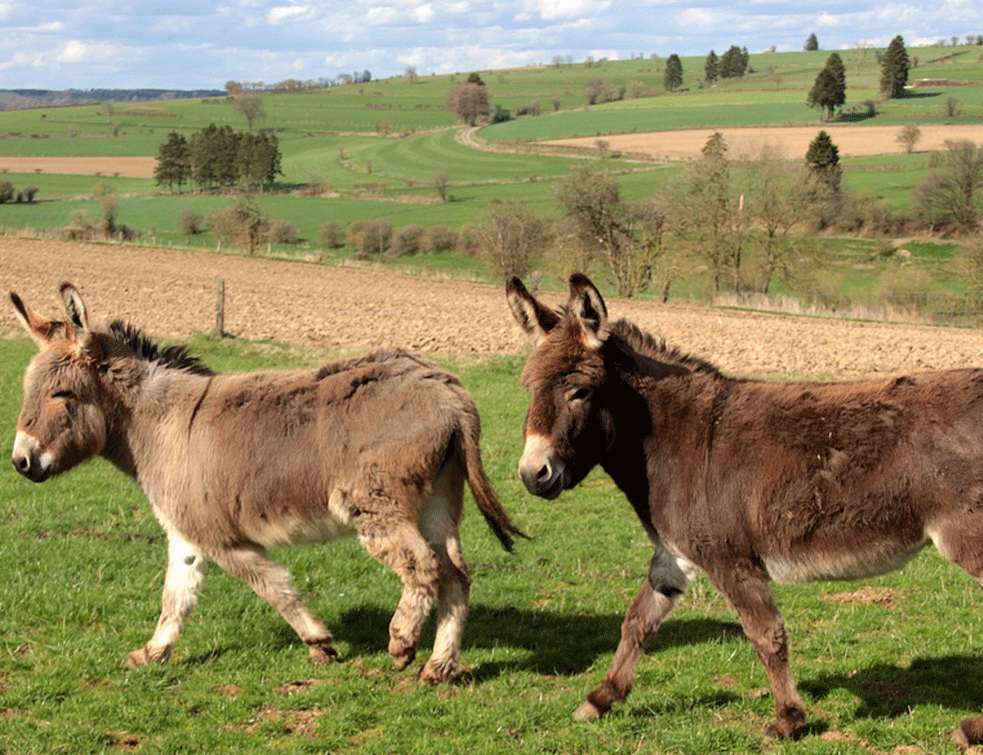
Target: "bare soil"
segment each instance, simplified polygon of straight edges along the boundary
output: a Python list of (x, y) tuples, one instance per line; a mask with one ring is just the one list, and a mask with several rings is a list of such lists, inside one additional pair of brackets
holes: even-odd
[[(905, 148), (896, 140), (903, 126), (863, 126), (834, 124), (786, 127), (736, 128), (697, 129), (614, 135), (600, 137), (613, 150), (646, 155), (659, 159), (682, 160), (698, 158), (710, 135), (718, 131), (724, 136), (731, 157), (757, 154), (765, 145), (777, 147), (784, 156), (804, 155), (820, 129), (827, 130), (842, 156), (862, 156), (878, 154), (903, 153)], [(967, 140), (983, 143), (983, 124), (965, 125), (919, 125), (921, 136), (914, 148), (918, 151), (942, 150), (946, 140)], [(545, 142), (552, 145), (590, 148), (595, 146), (600, 138), (595, 136)]]
[[(321, 264), (275, 261), (218, 254), (111, 245), (81, 244), (4, 238), (0, 244), (0, 282), (45, 316), (63, 313), (56, 287), (67, 279), (80, 287), (93, 319), (124, 318), (153, 336), (179, 338), (214, 328), (217, 279), (226, 281), (226, 331), (236, 337), (254, 340), (270, 339), (325, 354), (353, 354), (391, 345), (433, 355), (523, 354), (528, 346), (506, 306), (503, 287), (442, 278), (404, 275), (381, 268), (332, 267)], [(707, 359), (731, 375), (756, 377), (853, 378), (948, 367), (983, 365), (983, 333), (978, 330), (807, 317), (612, 299), (606, 300), (612, 317), (628, 317), (648, 332), (693, 355)], [(11, 306), (0, 307), (0, 330), (16, 331), (17, 323)], [(566, 299), (562, 292), (542, 292), (543, 299), (556, 305)]]
[(0, 172), (61, 174), (68, 175), (87, 175), (132, 178), (152, 178), (158, 158), (146, 156), (113, 157), (105, 156), (72, 157), (60, 156), (0, 156)]

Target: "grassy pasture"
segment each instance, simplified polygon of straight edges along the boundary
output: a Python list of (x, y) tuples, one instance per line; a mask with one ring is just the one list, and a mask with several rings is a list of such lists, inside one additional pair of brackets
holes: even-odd
[[(156, 619), (164, 565), (165, 542), (140, 493), (114, 469), (99, 461), (36, 487), (7, 467), (0, 486), (0, 750), (6, 753), (345, 752), (603, 753), (618, 751), (665, 753), (761, 752), (786, 753), (954, 752), (947, 735), (962, 716), (978, 713), (979, 591), (969, 578), (928, 551), (899, 573), (862, 583), (820, 584), (776, 588), (791, 636), (792, 660), (813, 725), (801, 742), (774, 743), (763, 735), (774, 710), (764, 673), (725, 602), (701, 577), (643, 657), (632, 696), (597, 725), (576, 724), (568, 715), (604, 674), (617, 643), (621, 618), (645, 573), (649, 549), (629, 507), (604, 474), (594, 473), (581, 487), (550, 504), (527, 497), (514, 474), (526, 397), (518, 384), (521, 357), (501, 357), (478, 362), (446, 359), (473, 393), (483, 417), (485, 462), (506, 507), (535, 540), (518, 543), (514, 556), (502, 552), (469, 501), (463, 536), (474, 582), (464, 653), (469, 672), (457, 686), (433, 689), (392, 670), (386, 651), (386, 627), (398, 596), (397, 578), (349, 541), (279, 553), (310, 603), (333, 629), (344, 663), (315, 668), (283, 620), (239, 582), (214, 569), (170, 664), (130, 672), (121, 665), (126, 652), (145, 643)], [(318, 357), (268, 343), (212, 342), (197, 337), (192, 347), (217, 369), (237, 369), (312, 364)], [(0, 420), (10, 433), (21, 401), (16, 385), (34, 348), (25, 338), (0, 340)], [(432, 620), (422, 641), (418, 670), (433, 638)]]

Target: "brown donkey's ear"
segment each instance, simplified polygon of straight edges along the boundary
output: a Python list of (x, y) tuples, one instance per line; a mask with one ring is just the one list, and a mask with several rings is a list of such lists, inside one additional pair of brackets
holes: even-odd
[(518, 323), (534, 344), (538, 344), (550, 330), (554, 328), (561, 318), (555, 311), (543, 305), (531, 295), (517, 276), (511, 276), (506, 282), (506, 294), (508, 303), (513, 315)]
[(62, 324), (41, 318), (23, 302), (19, 295), (11, 291), (9, 295), (19, 322), (24, 329), (28, 333), (38, 346), (45, 346), (54, 336)]
[(580, 324), (585, 346), (592, 349), (598, 349), (608, 337), (608, 318), (606, 306), (600, 293), (590, 280), (583, 273), (575, 272), (570, 276), (569, 283), (570, 289), (569, 310), (572, 318)]

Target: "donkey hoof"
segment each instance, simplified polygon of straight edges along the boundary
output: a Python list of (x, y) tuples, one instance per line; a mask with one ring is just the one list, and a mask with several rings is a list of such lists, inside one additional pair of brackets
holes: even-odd
[(586, 722), (593, 722), (599, 720), (602, 714), (594, 704), (587, 700), (571, 714), (574, 720)]
[(148, 665), (150, 661), (149, 655), (145, 647), (131, 652), (126, 656), (126, 666), (131, 669), (136, 669)]
[(983, 743), (983, 716), (978, 716), (964, 719), (961, 723), (959, 728), (952, 734), (952, 741), (963, 751), (973, 746)]
[(330, 640), (323, 642), (313, 643), (309, 645), (309, 656), (312, 661), (317, 664), (328, 664), (339, 660), (339, 655), (332, 645)]
[(450, 683), (456, 680), (460, 676), (462, 672), (455, 660), (447, 660), (442, 662), (436, 663), (431, 659), (425, 664), (420, 673), (420, 679), (425, 682), (431, 684), (435, 684)]
[(403, 671), (415, 659), (416, 649), (412, 647), (395, 651), (391, 648), (390, 653), (397, 671)]

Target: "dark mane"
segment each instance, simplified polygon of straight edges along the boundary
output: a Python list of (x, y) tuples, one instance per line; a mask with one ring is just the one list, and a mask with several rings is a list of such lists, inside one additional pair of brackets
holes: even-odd
[(684, 366), (694, 371), (717, 375), (721, 374), (718, 368), (711, 363), (700, 358), (685, 354), (676, 347), (671, 347), (667, 345), (664, 339), (657, 339), (644, 332), (628, 319), (620, 319), (612, 325), (611, 330), (623, 339), (631, 348), (647, 357), (660, 361), (667, 361), (677, 365)]
[(135, 327), (121, 320), (113, 320), (108, 327), (110, 334), (128, 347), (144, 360), (172, 369), (200, 375), (211, 375), (215, 373), (201, 362), (199, 358), (190, 354), (187, 346), (177, 345), (162, 347), (154, 342)]

